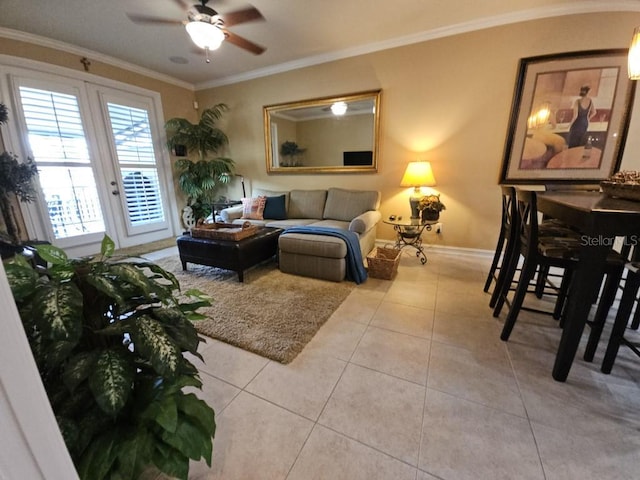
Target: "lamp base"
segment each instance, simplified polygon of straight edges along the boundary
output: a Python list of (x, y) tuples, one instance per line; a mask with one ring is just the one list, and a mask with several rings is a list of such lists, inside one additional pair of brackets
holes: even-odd
[(410, 196), (411, 218), (414, 219), (419, 219), (420, 217), (419, 205), (420, 197), (416, 197), (412, 196), (411, 198)]

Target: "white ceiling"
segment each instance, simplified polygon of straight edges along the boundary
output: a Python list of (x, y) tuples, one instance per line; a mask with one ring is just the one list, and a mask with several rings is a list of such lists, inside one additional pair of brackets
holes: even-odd
[[(0, 35), (58, 47), (64, 42), (64, 48), (93, 60), (105, 61), (144, 71), (149, 70), (198, 88), (218, 85), (336, 59), (477, 29), (525, 20), (566, 14), (611, 11), (640, 12), (640, 1), (636, 0), (261, 0), (211, 0), (208, 5), (222, 14), (252, 5), (264, 15), (266, 21), (246, 23), (228, 28), (233, 32), (265, 47), (267, 52), (256, 56), (226, 42), (211, 55), (211, 63), (206, 64), (203, 53), (193, 46), (182, 26), (153, 26), (133, 24), (125, 13), (142, 14), (183, 21), (187, 15), (174, 0), (0, 0)], [(172, 56), (185, 63), (174, 63)]]

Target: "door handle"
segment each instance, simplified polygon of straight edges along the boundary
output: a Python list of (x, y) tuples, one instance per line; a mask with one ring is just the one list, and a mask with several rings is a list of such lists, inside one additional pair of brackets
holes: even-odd
[(119, 190), (115, 189), (111, 192), (113, 196), (118, 195), (120, 194)]

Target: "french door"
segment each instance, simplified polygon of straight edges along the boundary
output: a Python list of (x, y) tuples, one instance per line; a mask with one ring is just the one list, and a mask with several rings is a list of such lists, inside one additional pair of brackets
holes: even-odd
[(106, 232), (121, 247), (144, 243), (173, 235), (168, 196), (168, 176), (165, 172), (155, 103), (153, 98), (108, 87), (49, 76), (26, 75), (21, 72), (12, 72), (8, 76), (14, 106), (12, 115), (17, 123), (24, 153), (35, 159), (39, 173), (40, 201), (32, 206), (36, 235), (80, 255), (96, 252), (98, 244)]

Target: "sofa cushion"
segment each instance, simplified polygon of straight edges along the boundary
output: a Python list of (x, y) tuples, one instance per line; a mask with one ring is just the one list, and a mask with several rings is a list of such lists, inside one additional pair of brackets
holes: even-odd
[(370, 210), (374, 210), (378, 209), (380, 193), (376, 191), (350, 190), (336, 188), (329, 188), (326, 203), (322, 218), (345, 221), (349, 222), (360, 214)]
[(272, 197), (276, 196), (285, 195), (285, 211), (289, 212), (288, 211), (289, 207), (289, 199), (290, 191), (277, 191), (269, 190), (258, 188), (252, 188), (252, 194), (254, 197), (261, 196)]
[(327, 190), (290, 190), (289, 208), (287, 212), (287, 218), (309, 218), (322, 219), (327, 194)]
[(263, 217), (266, 219), (283, 220), (287, 218), (286, 209), (286, 198), (284, 194), (277, 196), (267, 196), (263, 214)]
[(263, 220), (263, 213), (266, 201), (266, 197), (262, 196), (258, 197), (248, 198), (243, 198), (241, 199), (243, 207), (243, 213), (241, 218), (246, 219)]

